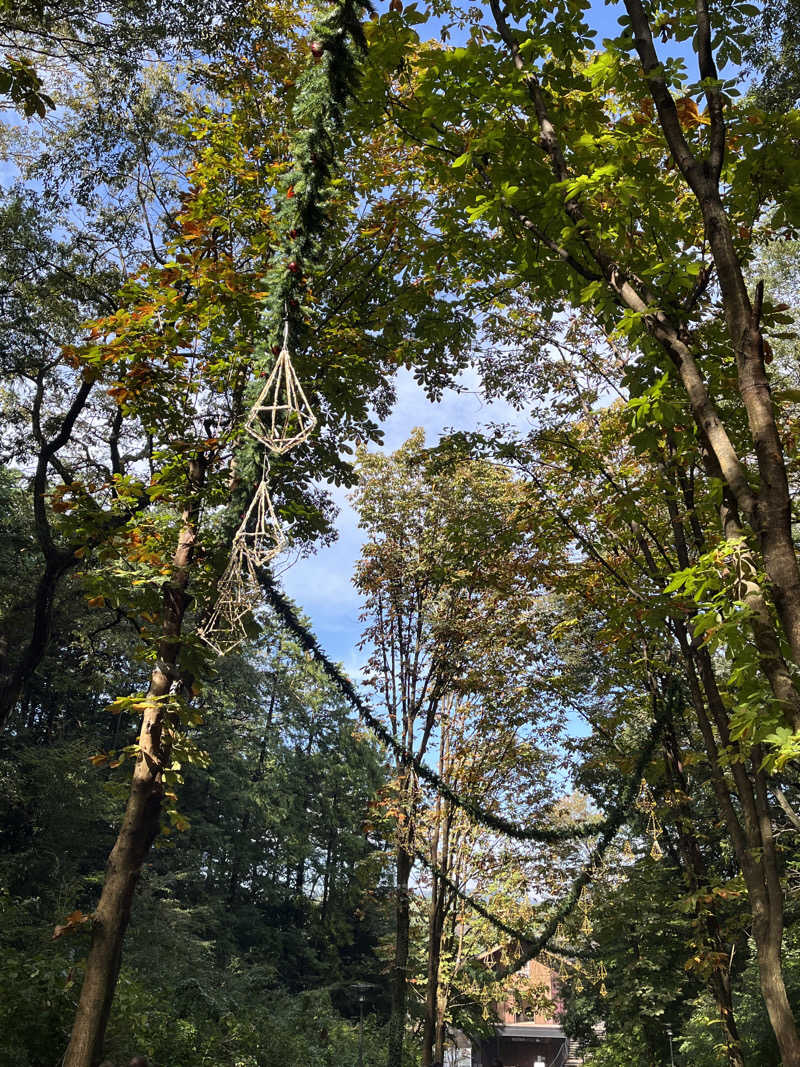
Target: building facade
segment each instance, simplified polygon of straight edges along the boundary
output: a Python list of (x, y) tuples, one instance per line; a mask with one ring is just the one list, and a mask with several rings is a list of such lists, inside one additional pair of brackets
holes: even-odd
[[(470, 1067), (495, 1067), (498, 1063), (504, 1067), (578, 1067), (582, 1063), (577, 1050), (564, 1033), (557, 1020), (560, 1007), (560, 996), (557, 976), (550, 968), (537, 960), (532, 960), (516, 975), (517, 985), (526, 985), (537, 994), (530, 997), (530, 1005), (522, 1008), (516, 996), (497, 1006), (497, 1019), (492, 1036), (472, 1038)], [(459, 1067), (467, 1062), (464, 1056), (459, 1062)], [(487, 954), (487, 962), (491, 961), (492, 954)]]

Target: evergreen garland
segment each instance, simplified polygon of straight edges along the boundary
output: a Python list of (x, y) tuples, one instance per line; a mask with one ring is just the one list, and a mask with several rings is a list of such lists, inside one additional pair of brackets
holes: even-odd
[(371, 0), (337, 0), (326, 14), (312, 22), (308, 39), (312, 61), (299, 79), (292, 115), (296, 131), (291, 141), (292, 165), (278, 186), (275, 216), (280, 242), (272, 257), (272, 264), (265, 277), (266, 296), (260, 322), (260, 340), (256, 350), (256, 371), (266, 370), (283, 341), (284, 326), (288, 326), (288, 347), (292, 353), (299, 347), (307, 274), (320, 263), (329, 216), (332, 174), (337, 158), (337, 141), (342, 130), (348, 102), (354, 94), (359, 79), (359, 56), (367, 47), (360, 19), (373, 11)]
[[(538, 824), (521, 827), (502, 816), (490, 811), (477, 802), (456, 793), (436, 772), (399, 744), (349, 680), (329, 658), (308, 628), (301, 622), (289, 601), (275, 586), (268, 572), (262, 570), (260, 577), (266, 598), (287, 630), (292, 633), (304, 651), (315, 658), (329, 678), (368, 726), (404, 766), (412, 765), (421, 779), (479, 824), (518, 841), (548, 843), (601, 836), (593, 856), (600, 858), (620, 827), (638, 791), (643, 770), (649, 762), (664, 724), (674, 713), (678, 693), (677, 686), (672, 686), (652, 725), (634, 770), (611, 813), (606, 818), (570, 826), (558, 826)], [(574, 906), (582, 888), (589, 880), (592, 871), (584, 871), (578, 877), (568, 900), (570, 904), (563, 913), (559, 910), (545, 941), (550, 940), (558, 923)]]
[[(320, 265), (330, 218), (331, 180), (337, 161), (348, 103), (355, 93), (360, 74), (359, 59), (367, 47), (361, 19), (374, 11), (371, 0), (334, 0), (325, 13), (312, 21), (307, 38), (310, 58), (307, 68), (298, 79), (292, 113), (294, 133), (290, 140), (291, 165), (277, 185), (274, 217), (278, 239), (262, 284), (266, 293), (260, 314), (253, 357), (253, 377), (248, 390), (250, 401), (254, 401), (262, 384), (258, 379), (267, 377), (284, 343), (292, 355), (302, 347), (307, 303), (307, 275)], [(223, 523), (222, 540), (231, 540), (238, 519), (253, 494), (247, 488), (263, 468), (264, 449), (245, 433), (238, 445), (236, 461), (240, 482)]]
[[(535, 957), (545, 951), (568, 958), (586, 959), (595, 958), (595, 953), (569, 945), (557, 945), (550, 942), (537, 944), (541, 935), (512, 926), (493, 912), (479, 900), (456, 885), (436, 864), (431, 861), (419, 850), (415, 850), (416, 857), (429, 872), (434, 875), (453, 892), (455, 896), (500, 931), (519, 944), (522, 952), (533, 946), (535, 947), (528, 959)], [(574, 904), (565, 914), (561, 915), (561, 922), (574, 908)]]
[(538, 934), (512, 927), (475, 898), (458, 887), (438, 867), (417, 851), (417, 856), (428, 869), (445, 883), (460, 899), (493, 925), (519, 943), (520, 949), (516, 958), (501, 971), (500, 977), (515, 973), (527, 962), (544, 951), (575, 958), (592, 958), (593, 954), (576, 949), (572, 946), (555, 946), (552, 941), (560, 924), (569, 916), (577, 905), (584, 887), (590, 882), (604, 855), (617, 833), (637, 796), (644, 771), (650, 761), (664, 725), (674, 713), (677, 688), (671, 687), (646, 740), (639, 754), (636, 765), (613, 811), (602, 823), (602, 832), (595, 823), (595, 830), (601, 834), (586, 863), (574, 881), (569, 892), (562, 900)]

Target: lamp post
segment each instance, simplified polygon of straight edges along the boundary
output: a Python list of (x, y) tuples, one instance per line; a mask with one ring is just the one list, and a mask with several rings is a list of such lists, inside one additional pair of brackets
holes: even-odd
[(670, 1063), (671, 1067), (674, 1067), (673, 1048), (673, 1032), (671, 1027), (667, 1025), (666, 1031), (668, 1038), (669, 1043), (670, 1059)]
[(372, 983), (359, 982), (353, 984), (352, 988), (357, 992), (359, 1005), (359, 1030), (358, 1053), (358, 1067), (363, 1067), (363, 1032), (364, 1010), (364, 1004), (367, 991), (373, 987)]
[(358, 1067), (363, 1067), (363, 1016), (365, 995), (364, 992), (359, 992), (359, 1034), (358, 1057)]

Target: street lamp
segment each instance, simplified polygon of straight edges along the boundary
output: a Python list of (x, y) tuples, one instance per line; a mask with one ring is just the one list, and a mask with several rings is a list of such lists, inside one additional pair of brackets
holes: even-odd
[(671, 1067), (674, 1067), (673, 1048), (673, 1032), (671, 1027), (667, 1025), (666, 1030), (669, 1042), (670, 1058), (670, 1063)]
[(374, 987), (374, 983), (358, 982), (351, 985), (358, 995), (359, 1009), (359, 1032), (358, 1055), (358, 1067), (363, 1067), (363, 1028), (364, 1004), (367, 991)]

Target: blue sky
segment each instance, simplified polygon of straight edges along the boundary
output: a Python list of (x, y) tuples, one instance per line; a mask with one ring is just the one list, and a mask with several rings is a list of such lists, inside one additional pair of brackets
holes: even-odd
[[(360, 601), (351, 581), (355, 563), (360, 553), (363, 538), (354, 512), (349, 503), (347, 489), (331, 488), (340, 512), (337, 523), (338, 539), (333, 545), (320, 549), (315, 556), (298, 561), (283, 571), (281, 578), (284, 589), (310, 618), (314, 632), (330, 656), (342, 662), (350, 674), (356, 677), (364, 656), (356, 648), (362, 629), (359, 619)], [(481, 397), (476, 376), (468, 372), (461, 376), (458, 390), (447, 390), (440, 403), (431, 403), (408, 371), (400, 370), (397, 381), (397, 400), (393, 413), (383, 425), (385, 437), (382, 451), (391, 452), (404, 442), (415, 427), (423, 427), (429, 444), (434, 444), (447, 429), (471, 429), (491, 421), (511, 422), (523, 426), (528, 425), (529, 417), (502, 403), (489, 404)], [(281, 567), (279, 560), (276, 569), (280, 575)], [(288, 555), (285, 565), (292, 559)]]

